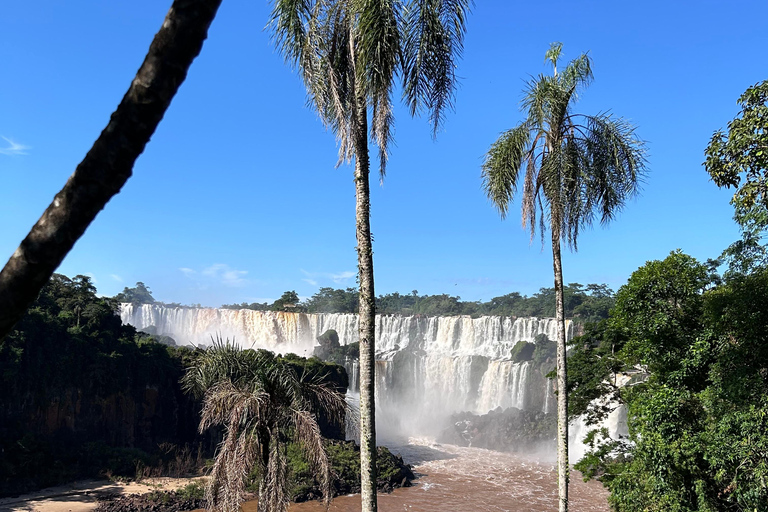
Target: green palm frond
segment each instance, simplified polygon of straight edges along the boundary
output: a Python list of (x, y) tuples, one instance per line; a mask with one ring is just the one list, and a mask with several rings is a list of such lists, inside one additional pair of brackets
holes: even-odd
[(372, 109), (370, 136), (379, 149), (380, 173), (382, 181), (385, 176), (389, 145), (393, 138), (393, 130), (394, 118), (391, 97), (394, 80), (398, 70), (401, 66), (401, 37), (399, 23), (401, 4), (400, 0), (352, 0), (353, 8), (357, 14), (356, 43), (358, 62), (356, 79), (360, 84)]
[[(446, 112), (453, 107), (457, 78), (455, 74), (456, 62), (461, 56), (467, 16), (473, 0), (273, 0), (272, 16), (269, 25), (275, 45), (287, 61), (300, 72), (308, 93), (308, 102), (318, 113), (326, 128), (333, 130), (339, 145), (339, 164), (350, 161), (355, 155), (354, 141), (358, 131), (371, 129), (365, 134), (378, 148), (381, 180), (385, 177), (388, 152), (394, 137), (394, 113), (392, 96), (395, 80), (400, 76), (403, 84), (403, 96), (413, 115), (424, 110), (428, 111), (434, 136), (441, 125)], [(370, 111), (370, 124), (355, 122), (359, 106)]]
[(311, 49), (307, 43), (307, 32), (312, 13), (312, 2), (308, 0), (275, 0), (269, 24), (274, 42), (287, 62), (293, 66), (303, 67), (306, 63), (310, 61), (308, 53)]
[(576, 90), (588, 87), (591, 83), (593, 79), (592, 66), (591, 58), (587, 54), (583, 54), (568, 64), (560, 77), (559, 77), (564, 88)]
[[(547, 227), (576, 250), (579, 233), (586, 226), (591, 226), (597, 217), (604, 225), (619, 213), (628, 199), (637, 195), (645, 174), (645, 144), (636, 137), (631, 123), (608, 115), (586, 116), (571, 113), (580, 89), (589, 85), (593, 78), (591, 59), (587, 54), (582, 54), (553, 76), (539, 75), (526, 84), (521, 105), (527, 116), (524, 123), (505, 133), (491, 146), (483, 164), (483, 188), (504, 219), (515, 194), (520, 173), (525, 172), (521, 203), (523, 226), (531, 230), (532, 239), (537, 227), (542, 234)], [(554, 42), (545, 57), (556, 67), (563, 46)], [(519, 140), (528, 140), (526, 152), (523, 156), (511, 150)], [(514, 162), (518, 166), (502, 165), (506, 162)], [(519, 132), (524, 129), (529, 131), (527, 135)]]
[(499, 211), (502, 218), (506, 216), (509, 204), (514, 196), (517, 186), (517, 178), (520, 169), (527, 157), (530, 140), (530, 130), (524, 123), (502, 134), (492, 145), (485, 157), (482, 167), (483, 188), (490, 200)]
[(557, 73), (557, 63), (561, 54), (562, 50), (562, 42), (554, 42), (550, 44), (550, 48), (545, 52), (545, 62), (548, 61), (552, 62), (553, 67), (555, 71), (555, 76)]
[(402, 48), (403, 60), (403, 94), (413, 116), (426, 108), (433, 128), (433, 137), (443, 122), (446, 111), (453, 108), (455, 91), (457, 79), (455, 74), (456, 60), (460, 58), (463, 52), (463, 42), (467, 17), (473, 4), (472, 0), (410, 0), (406, 6), (403, 18), (405, 40)]

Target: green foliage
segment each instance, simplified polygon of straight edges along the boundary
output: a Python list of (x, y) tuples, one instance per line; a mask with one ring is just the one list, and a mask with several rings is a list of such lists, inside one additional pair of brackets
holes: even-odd
[[(136, 332), (133, 327), (120, 324), (116, 300), (99, 296), (87, 276), (68, 277), (55, 273), (16, 327), (0, 344), (0, 416), (3, 434), (0, 438), (0, 495), (60, 483), (72, 478), (110, 474), (128, 477), (135, 475), (137, 463), (146, 464), (149, 456), (146, 452), (127, 446), (126, 439), (148, 451), (155, 449), (157, 441), (166, 440), (178, 434), (177, 425), (154, 416), (147, 417), (145, 426), (140, 429), (131, 423), (132, 415), (118, 421), (110, 415), (131, 410), (131, 403), (140, 408), (145, 403), (148, 387), (157, 391), (155, 406), (181, 407), (176, 398), (179, 391), (177, 383), (185, 360), (190, 357), (190, 350), (164, 346)], [(48, 412), (52, 417), (69, 416), (72, 424), (57, 422), (47, 426)]]
[[(592, 409), (593, 420), (606, 412), (589, 405), (595, 397), (606, 394), (628, 407), (629, 440), (593, 444), (593, 452), (578, 464), (587, 477), (598, 476), (611, 491), (610, 502), (616, 511), (678, 511), (763, 510), (768, 500), (768, 399), (768, 270), (758, 269), (749, 274), (734, 274), (721, 282), (709, 267), (680, 252), (673, 252), (665, 260), (649, 262), (635, 273), (619, 291), (611, 319), (587, 329), (584, 336), (573, 341), (568, 387), (574, 414)], [(622, 389), (614, 385), (616, 375), (629, 372), (641, 376)]]
[(353, 288), (339, 289), (335, 289), (328, 287), (321, 287), (305, 304), (307, 311), (311, 313), (358, 313), (359, 291)]
[(223, 309), (230, 309), (237, 310), (246, 309), (258, 311), (269, 311), (271, 306), (267, 303), (248, 303), (244, 302), (239, 304), (224, 304), (220, 307)]
[(742, 111), (729, 123), (727, 133), (720, 130), (714, 134), (705, 152), (706, 156), (705, 166), (707, 171), (718, 186), (736, 189), (732, 201), (734, 205), (749, 209), (758, 204), (764, 209), (768, 207), (768, 147), (768, 79), (749, 88), (737, 99)]
[(536, 346), (532, 343), (521, 340), (515, 345), (511, 351), (510, 356), (512, 360), (516, 363), (528, 361), (532, 360), (533, 356)]
[(554, 362), (556, 354), (556, 343), (548, 338), (547, 335), (542, 333), (537, 335), (534, 339), (534, 347), (532, 359), (538, 367)]
[(147, 286), (142, 282), (137, 282), (134, 288), (125, 287), (122, 292), (115, 296), (115, 301), (123, 303), (146, 304), (152, 304), (156, 302)]
[(305, 310), (300, 303), (300, 299), (298, 295), (295, 291), (287, 291), (282, 294), (282, 296), (273, 303), (270, 308), (273, 311), (280, 311), (297, 312)]
[[(555, 295), (554, 288), (541, 288), (538, 292), (529, 297), (516, 292), (493, 298), (489, 302), (469, 301), (462, 301), (460, 297), (446, 294), (434, 295), (420, 295), (416, 289), (409, 294), (403, 295), (397, 292), (377, 296), (376, 301), (376, 310), (378, 314), (420, 315), (427, 316), (445, 316), (466, 315), (476, 317), (487, 315), (515, 317), (555, 317)], [(595, 322), (608, 317), (608, 312), (614, 302), (614, 293), (607, 285), (571, 283), (564, 287), (564, 304), (566, 316), (579, 323)], [(310, 313), (357, 313), (358, 292), (352, 288), (342, 289), (323, 288), (300, 306)]]
[(333, 330), (334, 329), (329, 329), (322, 334), (317, 338), (318, 342), (324, 345), (329, 345), (333, 347), (339, 347), (339, 337), (337, 331)]
[[(353, 441), (325, 441), (324, 446), (330, 461), (333, 477), (333, 483), (332, 492), (334, 496), (360, 491), (360, 449)], [(312, 470), (304, 451), (298, 443), (288, 443), (286, 450), (287, 456), (289, 493), (292, 500), (299, 501), (322, 497), (322, 493), (316, 471)], [(379, 488), (389, 490), (400, 485), (405, 477), (414, 478), (411, 474), (404, 472), (403, 462), (385, 447), (379, 446), (377, 450), (377, 480)]]

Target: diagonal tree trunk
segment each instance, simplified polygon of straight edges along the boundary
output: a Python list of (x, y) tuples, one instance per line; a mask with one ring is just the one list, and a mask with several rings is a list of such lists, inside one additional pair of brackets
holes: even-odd
[(554, 278), (556, 302), (557, 346), (557, 440), (559, 512), (568, 512), (568, 485), (569, 479), (567, 397), (566, 384), (567, 380), (566, 351), (566, 338), (564, 308), (564, 293), (562, 271), (560, 240), (560, 231), (552, 228), (552, 239)]
[(375, 412), (375, 306), (373, 258), (370, 223), (370, 196), (369, 179), (370, 167), (367, 137), (367, 115), (365, 98), (358, 94), (356, 105), (354, 134), (355, 154), (356, 224), (359, 282), (360, 289), (359, 298), (360, 380), (360, 416), (361, 496), (362, 512), (377, 512), (377, 488)]
[(128, 90), (108, 124), (80, 164), (0, 272), (0, 340), (9, 332), (89, 225), (112, 197), (117, 194), (131, 175), (133, 166), (163, 117), (195, 57), (200, 53), (210, 25), (222, 0), (174, 0), (161, 28), (155, 37), (144, 60)]

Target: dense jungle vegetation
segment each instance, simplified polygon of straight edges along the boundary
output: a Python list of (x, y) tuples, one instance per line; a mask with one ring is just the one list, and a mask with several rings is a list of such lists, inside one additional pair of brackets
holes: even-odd
[[(586, 413), (596, 422), (619, 403), (627, 406), (629, 434), (626, 439), (606, 440), (599, 430), (590, 438), (594, 451), (577, 465), (587, 478), (598, 477), (611, 491), (610, 502), (616, 511), (768, 511), (768, 294), (768, 249), (765, 237), (768, 230), (768, 80), (751, 87), (738, 99), (742, 111), (729, 123), (727, 132), (715, 132), (707, 149), (705, 166), (716, 185), (737, 189), (731, 201), (743, 236), (724, 251), (720, 259), (703, 263), (677, 250), (661, 261), (650, 261), (634, 272), (617, 294), (609, 318), (587, 327), (584, 336), (572, 340), (568, 380), (571, 414)], [(597, 398), (603, 396), (611, 397), (613, 404)]]
[[(149, 472), (177, 473), (200, 470), (214, 454), (221, 432), (198, 435), (201, 401), (184, 392), (179, 382), (186, 371), (207, 354), (205, 350), (170, 346), (121, 322), (117, 312), (118, 300), (97, 296), (95, 287), (87, 276), (67, 277), (56, 273), (16, 327), (0, 344), (0, 496), (11, 495), (84, 477), (135, 478)], [(300, 379), (321, 379), (343, 392), (347, 386), (347, 376), (343, 367), (313, 358), (305, 359), (294, 355), (276, 356), (266, 351), (258, 351), (259, 359), (288, 369)], [(360, 484), (349, 479), (350, 461), (358, 461), (353, 443), (342, 443), (334, 448), (333, 470), (348, 476), (339, 493)], [(289, 477), (300, 498), (318, 486), (311, 475), (289, 473)], [(321, 434), (330, 439), (344, 439), (343, 427), (332, 423), (320, 411), (318, 418)], [(403, 462), (393, 458), (384, 462), (387, 471), (396, 472)], [(290, 467), (301, 466), (301, 459), (289, 458)]]
[[(693, 511), (766, 510), (768, 496), (768, 268), (761, 268), (747, 274), (727, 274), (723, 280), (710, 267), (678, 251), (662, 261), (651, 261), (633, 273), (627, 284), (620, 289), (609, 319), (588, 327), (585, 335), (572, 341), (569, 380), (572, 414), (589, 412), (595, 420), (607, 411), (592, 399), (606, 393), (628, 408), (629, 438), (601, 443), (599, 432), (592, 439), (597, 449), (576, 466), (588, 477), (598, 477), (611, 491), (610, 503), (619, 511)], [(633, 376), (628, 386), (615, 386), (617, 374)]]

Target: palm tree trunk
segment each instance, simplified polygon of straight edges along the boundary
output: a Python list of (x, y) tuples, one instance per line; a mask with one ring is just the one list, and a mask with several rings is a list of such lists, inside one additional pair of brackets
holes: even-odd
[(369, 176), (370, 168), (367, 137), (367, 115), (365, 97), (358, 94), (356, 109), (354, 134), (355, 142), (356, 229), (359, 281), (360, 291), (359, 295), (360, 409), (361, 497), (362, 512), (377, 512), (377, 490), (375, 414), (375, 302), (372, 246), (370, 226), (370, 199)]
[(134, 162), (143, 151), (184, 79), (192, 62), (201, 50), (210, 25), (222, 0), (174, 0), (162, 26), (152, 42), (149, 51), (136, 76), (110, 121), (83, 160), (0, 272), (0, 340), (10, 331), (70, 250), (110, 199), (117, 194), (131, 175)]
[(564, 308), (564, 298), (560, 241), (560, 230), (552, 229), (552, 239), (554, 278), (556, 302), (557, 346), (557, 409), (558, 418), (557, 437), (558, 471), (559, 512), (568, 512), (568, 487), (569, 477), (568, 442), (567, 392), (566, 388), (567, 376), (566, 353), (566, 338)]

